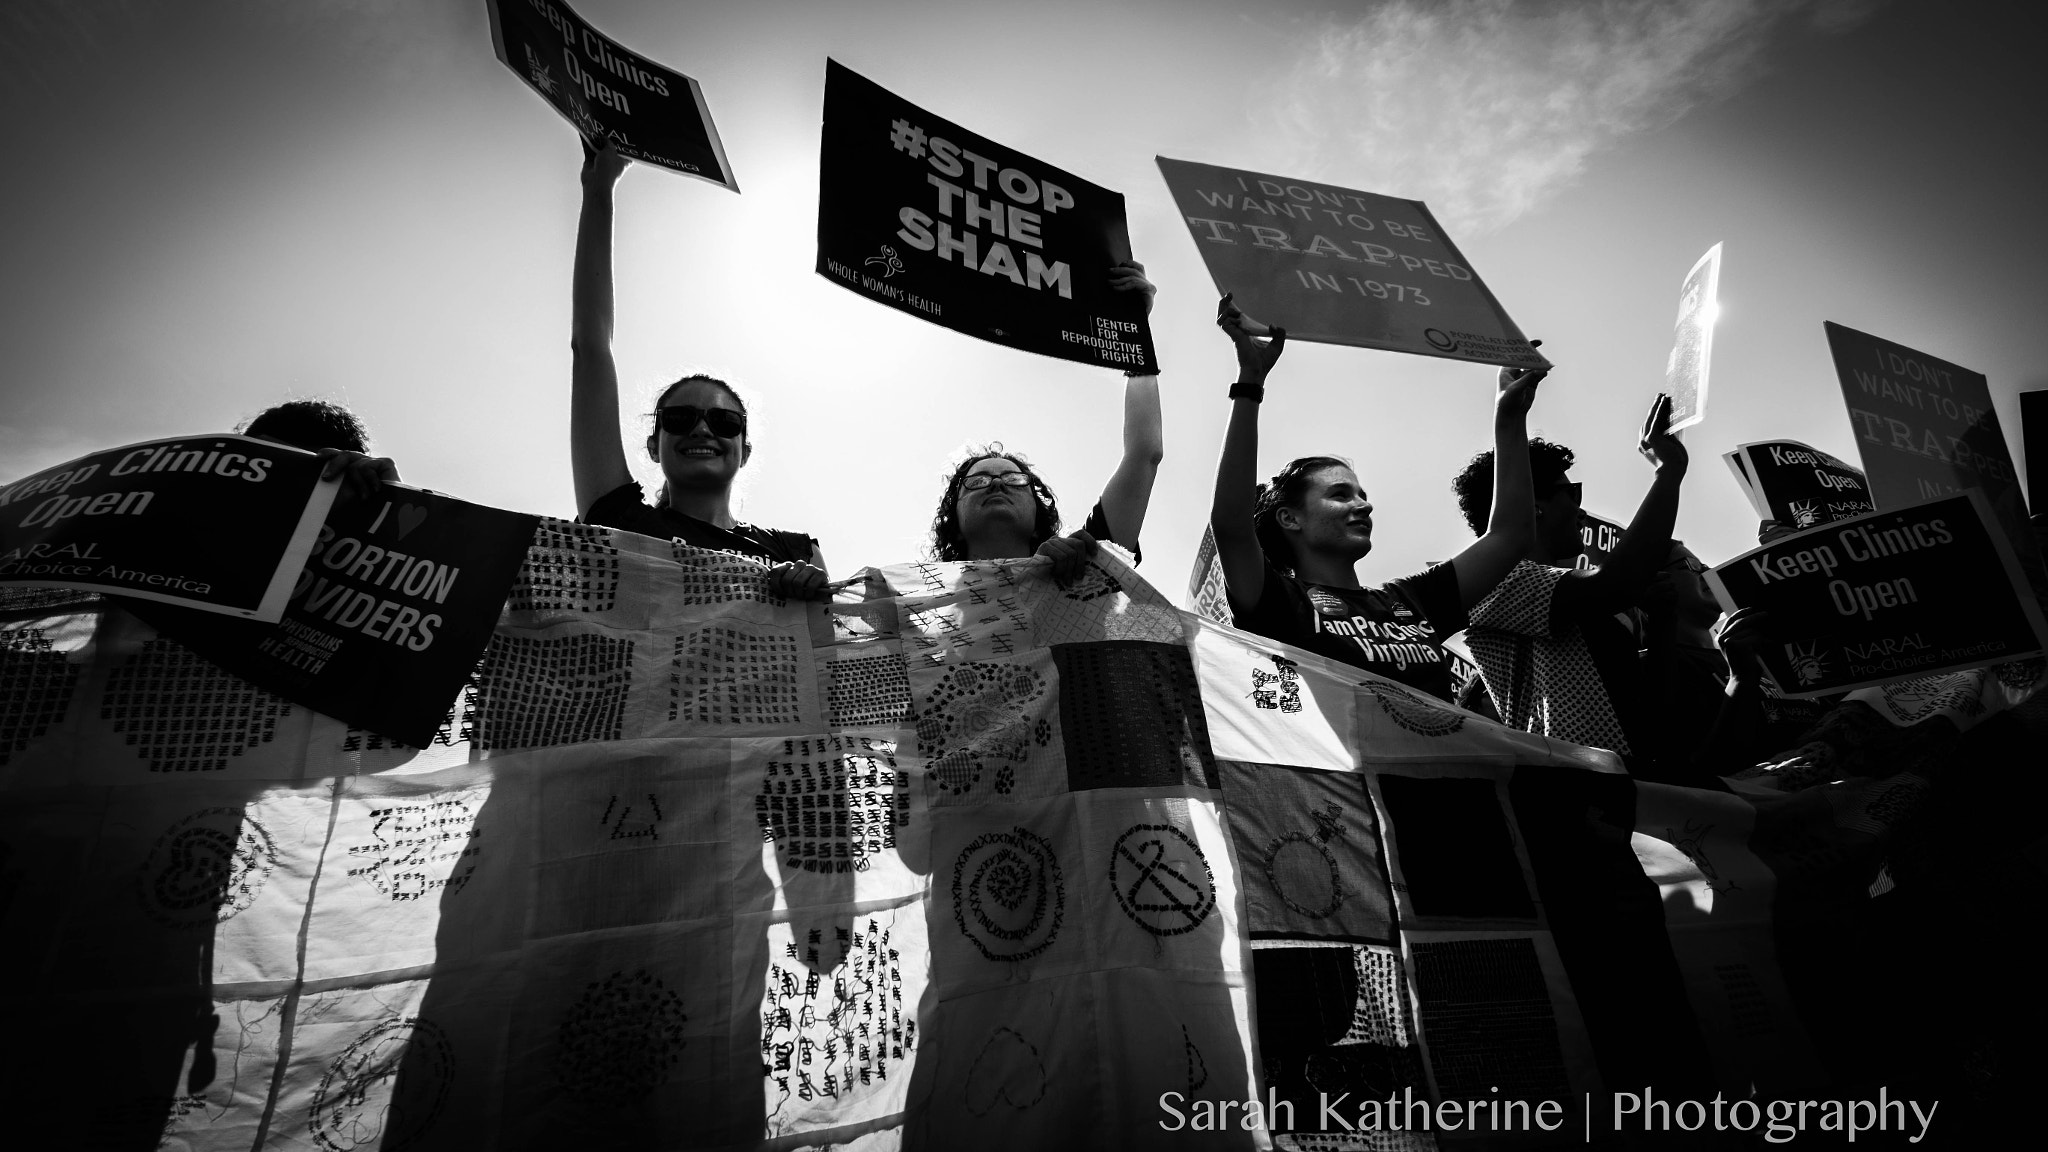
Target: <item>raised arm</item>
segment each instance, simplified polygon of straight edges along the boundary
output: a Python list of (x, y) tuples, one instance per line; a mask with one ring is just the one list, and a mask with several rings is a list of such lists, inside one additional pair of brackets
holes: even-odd
[(570, 427), (572, 472), (578, 513), (585, 512), (600, 497), (632, 480), (621, 440), (617, 375), (612, 350), (614, 303), (611, 254), (614, 185), (628, 162), (609, 144), (595, 151), (586, 143), (581, 179), (582, 201), (574, 258), (572, 296), (572, 385)]
[(1243, 315), (1227, 293), (1219, 302), (1217, 323), (1235, 344), (1239, 366), (1236, 386), (1231, 387), (1232, 408), (1219, 461), (1210, 522), (1232, 607), (1245, 613), (1255, 608), (1263, 591), (1265, 564), (1254, 526), (1257, 481), (1258, 419), (1265, 380), (1285, 347), (1285, 329), (1270, 329)]
[(1669, 429), (1671, 397), (1660, 394), (1647, 413), (1638, 449), (1655, 469), (1654, 480), (1619, 542), (1599, 569), (1574, 573), (1559, 584), (1553, 603), (1554, 611), (1619, 610), (1633, 605), (1662, 567), (1670, 551), (1682, 481), (1689, 464), (1687, 449)]
[[(1129, 549), (1137, 547), (1163, 451), (1163, 424), (1157, 375), (1127, 376), (1124, 401), (1122, 458), (1100, 496), (1111, 539)], [(1156, 291), (1138, 263), (1126, 261), (1113, 268), (1111, 283), (1116, 290), (1142, 292), (1148, 316)]]
[(1494, 418), (1494, 490), (1486, 532), (1453, 559), (1461, 603), (1467, 610), (1484, 598), (1516, 564), (1528, 554), (1534, 542), (1534, 509), (1526, 426), (1528, 413), (1547, 368), (1518, 372), (1502, 368)]

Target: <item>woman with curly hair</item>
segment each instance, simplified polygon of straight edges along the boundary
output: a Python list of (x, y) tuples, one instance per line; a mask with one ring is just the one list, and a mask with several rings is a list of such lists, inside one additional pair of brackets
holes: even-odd
[(1494, 425), (1499, 461), (1487, 533), (1451, 560), (1378, 586), (1366, 586), (1357, 577), (1356, 566), (1373, 548), (1373, 507), (1351, 463), (1333, 455), (1294, 459), (1265, 485), (1256, 482), (1258, 420), (1266, 378), (1284, 347), (1285, 333), (1247, 318), (1226, 295), (1219, 303), (1217, 323), (1235, 343), (1240, 366), (1212, 504), (1211, 522), (1235, 623), (1239, 627), (1378, 674), (1448, 700), (1453, 687), (1442, 641), (1465, 626), (1466, 611), (1488, 593), (1528, 550), (1534, 538), (1526, 438), (1526, 415), (1545, 370), (1501, 370)]
[[(1123, 456), (1079, 532), (1062, 538), (1058, 501), (1022, 455), (995, 443), (973, 451), (953, 469), (932, 523), (931, 555), (941, 561), (1011, 559), (1042, 555), (1053, 559), (1055, 578), (1064, 583), (1077, 576), (1099, 540), (1108, 540), (1139, 554), (1139, 538), (1164, 446), (1157, 376), (1135, 375), (1126, 377)], [(1119, 291), (1142, 291), (1148, 313), (1155, 290), (1138, 263), (1126, 261), (1114, 267), (1110, 284)]]

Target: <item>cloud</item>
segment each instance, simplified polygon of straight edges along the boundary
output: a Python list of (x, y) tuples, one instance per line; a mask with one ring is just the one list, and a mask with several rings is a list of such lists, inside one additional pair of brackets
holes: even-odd
[(1448, 227), (1467, 235), (1502, 227), (1557, 193), (1582, 171), (1589, 155), (1630, 135), (1663, 127), (1698, 106), (1731, 95), (1762, 72), (1766, 47), (1775, 31), (1801, 22), (1823, 33), (1840, 33), (1863, 21), (1883, 0), (1546, 0), (1385, 0), (1359, 16), (1330, 20), (1308, 31), (1310, 40), (1282, 86), (1271, 151), (1285, 173), (1427, 201)]

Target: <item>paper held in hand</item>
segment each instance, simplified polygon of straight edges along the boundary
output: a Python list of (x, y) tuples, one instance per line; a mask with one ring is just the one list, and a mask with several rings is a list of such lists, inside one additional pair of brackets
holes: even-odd
[(1158, 165), (1220, 293), (1232, 293), (1245, 313), (1264, 323), (1286, 328), (1289, 338), (1388, 350), (1522, 368), (1550, 366), (1519, 329), (1422, 202), (1267, 174), (1157, 157)]
[(1683, 285), (1672, 350), (1667, 365), (1665, 391), (1672, 397), (1671, 428), (1674, 432), (1702, 421), (1707, 401), (1712, 336), (1718, 312), (1718, 283), (1722, 245), (1718, 242), (1693, 265)]

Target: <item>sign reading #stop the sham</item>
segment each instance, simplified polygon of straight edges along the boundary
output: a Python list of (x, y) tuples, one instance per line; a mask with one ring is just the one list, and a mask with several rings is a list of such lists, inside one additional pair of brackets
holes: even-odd
[(1157, 157), (1160, 169), (1220, 293), (1233, 293), (1237, 304), (1258, 321), (1287, 328), (1288, 337), (1524, 368), (1547, 367), (1549, 362), (1534, 349), (1422, 202), (1259, 173)]
[(822, 141), (817, 273), (877, 302), (990, 342), (1074, 361), (1138, 372), (1158, 371), (1142, 294), (1110, 288), (1111, 268), (1130, 256), (1123, 197), (956, 125), (898, 97), (833, 61), (828, 61)]

